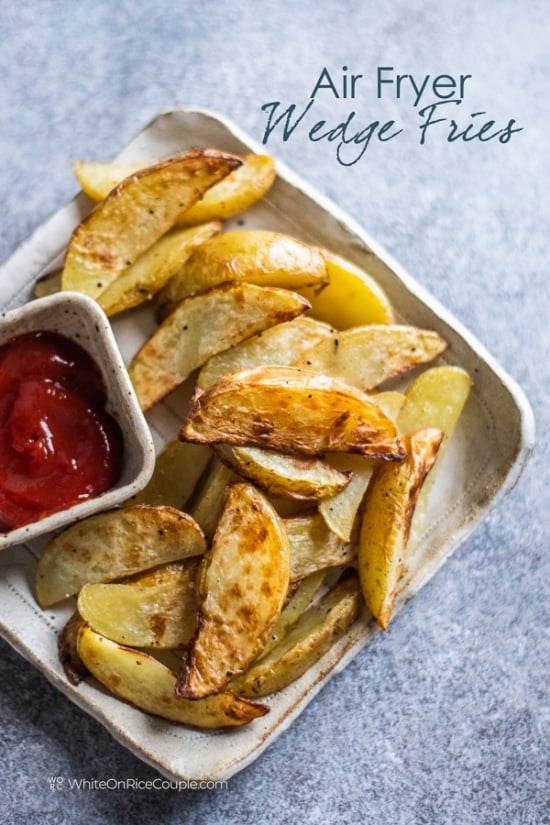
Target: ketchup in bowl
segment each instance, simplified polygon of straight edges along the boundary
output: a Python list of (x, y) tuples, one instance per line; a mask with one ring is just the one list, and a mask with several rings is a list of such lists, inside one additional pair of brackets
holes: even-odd
[(76, 343), (57, 333), (40, 331), (21, 334), (0, 347), (0, 530), (7, 531), (33, 522), (104, 492), (116, 483), (121, 472), (122, 456), (122, 435), (118, 424), (106, 410), (106, 391), (99, 369), (89, 354)]

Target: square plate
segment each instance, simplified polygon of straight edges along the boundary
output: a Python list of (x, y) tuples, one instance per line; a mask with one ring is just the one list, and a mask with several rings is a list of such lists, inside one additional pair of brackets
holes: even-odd
[[(517, 480), (534, 444), (534, 425), (531, 410), (523, 394), (474, 337), (402, 270), (357, 224), (279, 163), (276, 183), (264, 199), (227, 226), (274, 229), (329, 248), (369, 271), (380, 283), (393, 304), (398, 321), (437, 330), (450, 345), (442, 361), (463, 366), (474, 378), (475, 386), (440, 470), (439, 495), (430, 503), (421, 552), (411, 561), (397, 610), (426, 583)], [(69, 684), (57, 659), (57, 633), (74, 608), (74, 603), (41, 612), (33, 595), (34, 569), (45, 540), (7, 549), (0, 554), (0, 633), (69, 698), (100, 721), (118, 741), (169, 779), (226, 779), (253, 761), (293, 720), (333, 674), (346, 666), (378, 629), (367, 615), (358, 620), (342, 640), (299, 680), (269, 700), (270, 714), (241, 729), (219, 732), (200, 732), (147, 715), (109, 695), (93, 680), (75, 687)], [(208, 146), (236, 153), (262, 152), (263, 148), (225, 119), (203, 110), (180, 110), (160, 114), (117, 157), (124, 162), (156, 160), (195, 146)], [(93, 205), (82, 193), (39, 228), (3, 266), (0, 281), (0, 307), (7, 309), (29, 301), (36, 276), (59, 261), (73, 228)], [(153, 325), (150, 309), (139, 310), (114, 320), (114, 333), (127, 363)], [(176, 433), (182, 417), (172, 397), (156, 407), (148, 417), (157, 448)]]

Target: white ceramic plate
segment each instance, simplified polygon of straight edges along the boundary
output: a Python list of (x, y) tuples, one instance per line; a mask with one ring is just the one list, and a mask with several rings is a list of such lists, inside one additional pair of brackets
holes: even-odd
[[(400, 321), (437, 330), (450, 344), (444, 361), (465, 367), (474, 378), (475, 388), (441, 468), (440, 495), (431, 503), (421, 552), (412, 560), (405, 589), (397, 608), (418, 591), (516, 481), (533, 446), (534, 432), (532, 413), (523, 393), (467, 331), (414, 282), (359, 226), (280, 164), (277, 181), (266, 199), (243, 215), (238, 226), (276, 229), (332, 249), (373, 273), (389, 295)], [(344, 638), (298, 681), (269, 701), (271, 712), (244, 728), (218, 733), (194, 731), (147, 715), (107, 694), (94, 680), (73, 688), (65, 678), (57, 658), (56, 635), (75, 605), (42, 612), (32, 596), (35, 561), (44, 545), (44, 540), (0, 552), (0, 630), (7, 640), (65, 694), (105, 725), (115, 738), (170, 779), (226, 779), (255, 759), (319, 691), (327, 679), (352, 659), (378, 630), (367, 617), (358, 621)], [(195, 146), (209, 146), (240, 154), (263, 149), (225, 119), (201, 110), (183, 110), (161, 114), (130, 143), (118, 158), (125, 161), (152, 161)], [(73, 226), (92, 208), (89, 199), (81, 194), (38, 229), (4, 266), (0, 276), (0, 308), (10, 308), (28, 301), (37, 274), (46, 270), (63, 251)], [(114, 331), (126, 362), (152, 327), (149, 310), (139, 310), (115, 321)], [(157, 447), (176, 433), (181, 420), (174, 395), (148, 417)]]

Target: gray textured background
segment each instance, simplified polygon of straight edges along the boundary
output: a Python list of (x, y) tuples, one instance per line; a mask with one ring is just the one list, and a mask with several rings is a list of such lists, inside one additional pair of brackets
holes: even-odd
[(119, 746), (99, 725), (61, 696), (5, 643), (0, 641), (0, 822), (171, 823), (322, 823), (540, 825), (549, 822), (548, 767), (548, 445), (549, 328), (548, 247), (549, 225), (548, 2), (507, 0), (432, 2), (250, 2), (113, 1), (73, 2), (0, 0), (0, 189), (2, 200), (0, 259), (4, 260), (30, 232), (77, 191), (70, 164), (75, 157), (109, 158), (160, 110), (189, 105), (206, 107), (230, 117), (259, 140), (266, 120), (259, 107), (267, 101), (305, 102), (323, 65), (370, 75), (377, 65), (394, 65), (399, 72), (473, 74), (461, 116), (483, 109), (502, 126), (513, 116), (524, 129), (507, 144), (448, 144), (440, 136), (421, 148), (414, 134), (418, 118), (407, 101), (375, 100), (367, 93), (352, 103), (318, 95), (318, 111), (332, 121), (356, 107), (360, 122), (393, 117), (407, 124), (408, 136), (368, 149), (360, 163), (345, 169), (334, 160), (334, 145), (309, 143), (303, 133), (284, 143), (277, 137), (267, 147), (353, 216), (480, 339), (524, 388), (536, 413), (539, 436), (536, 451), (518, 486), (393, 624), (326, 688), (282, 737), (256, 762), (218, 791), (50, 791), (47, 776), (154, 779), (158, 775)]

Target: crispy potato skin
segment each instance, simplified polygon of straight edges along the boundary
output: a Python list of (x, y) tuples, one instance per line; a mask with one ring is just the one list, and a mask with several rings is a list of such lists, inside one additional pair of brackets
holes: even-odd
[(197, 632), (183, 660), (176, 687), (177, 695), (191, 699), (204, 697), (217, 693), (236, 675), (242, 673), (261, 651), (272, 628), (280, 615), (289, 585), (290, 563), (290, 548), (282, 522), (265, 497), (250, 484), (238, 482), (227, 487), (225, 506), (219, 521), (210, 553), (205, 557), (198, 579), (201, 600), (197, 616)]
[(368, 490), (362, 519), (358, 555), (358, 566), (365, 603), (382, 628), (387, 630), (392, 614), (397, 584), (403, 573), (403, 564), (413, 513), (423, 483), (436, 458), (443, 436), (440, 430), (433, 428), (426, 428), (404, 436), (408, 458), (400, 465), (380, 465)]
[(181, 429), (181, 440), (207, 444), (224, 443), (265, 447), (293, 454), (320, 455), (328, 451), (352, 452), (393, 461), (402, 461), (405, 455), (396, 425), (384, 412), (364, 394), (342, 382), (293, 367), (271, 366), (244, 370), (222, 379), (203, 393), (196, 391), (189, 414)]

